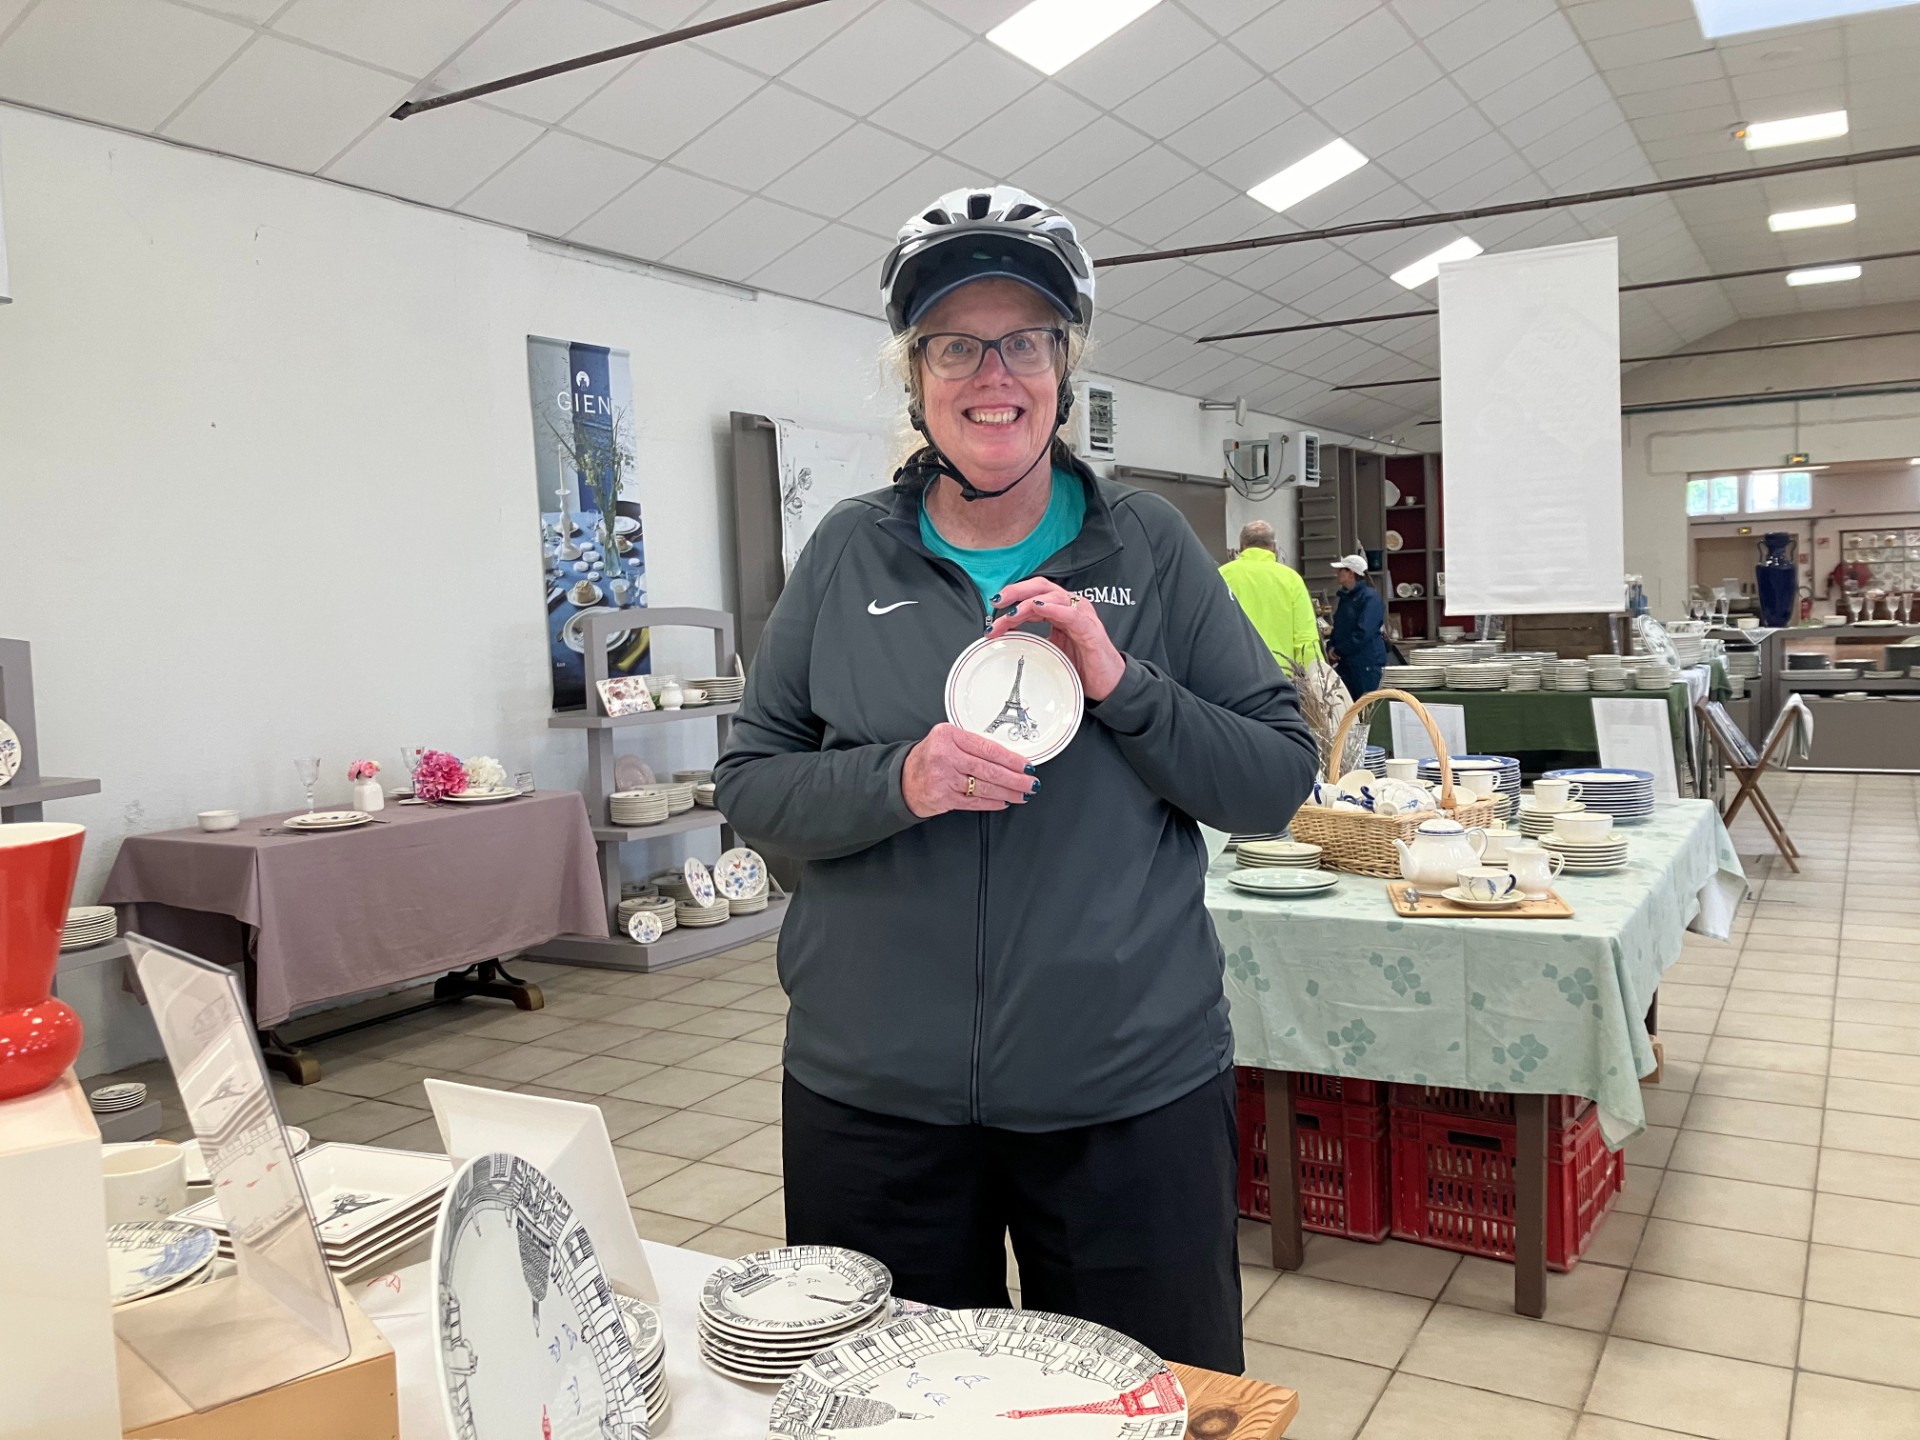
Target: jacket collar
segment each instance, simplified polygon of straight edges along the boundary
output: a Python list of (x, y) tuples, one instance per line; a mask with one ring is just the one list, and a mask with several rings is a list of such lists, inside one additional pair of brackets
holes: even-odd
[[(1073, 541), (1046, 561), (1039, 573), (1051, 579), (1070, 575), (1106, 560), (1123, 550), (1107, 487), (1079, 457), (1069, 456), (1063, 466), (1056, 455), (1053, 468), (1075, 476), (1085, 488), (1085, 513), (1080, 531)], [(876, 523), (881, 530), (928, 559), (936, 558), (921, 542), (920, 518), (925, 488), (931, 482), (895, 484), (889, 512)]]
[(1278, 564), (1278, 558), (1276, 554), (1262, 546), (1251, 545), (1242, 549), (1236, 557), (1236, 561), (1243, 561), (1255, 564)]

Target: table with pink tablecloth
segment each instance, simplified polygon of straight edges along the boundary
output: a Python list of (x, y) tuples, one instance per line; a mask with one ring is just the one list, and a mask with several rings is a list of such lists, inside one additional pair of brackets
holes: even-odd
[(288, 813), (243, 819), (236, 830), (221, 833), (181, 830), (129, 836), (123, 842), (100, 899), (126, 909), (123, 926), (225, 964), (252, 959), (255, 1024), (274, 1027), (307, 1007), (519, 953), (563, 933), (604, 936), (608, 931), (597, 853), (584, 803), (575, 791), (542, 791), (491, 805), (387, 806), (372, 824), (337, 832), (262, 834), (288, 818)]

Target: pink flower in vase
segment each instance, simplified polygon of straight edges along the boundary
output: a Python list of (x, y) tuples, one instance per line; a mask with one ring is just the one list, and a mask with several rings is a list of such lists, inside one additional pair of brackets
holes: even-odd
[(436, 803), (446, 795), (460, 793), (467, 787), (468, 779), (463, 763), (450, 753), (428, 749), (421, 756), (414, 774), (415, 797), (429, 803)]
[(351, 763), (348, 769), (347, 777), (351, 783), (371, 780), (377, 777), (381, 768), (378, 762), (362, 758)]

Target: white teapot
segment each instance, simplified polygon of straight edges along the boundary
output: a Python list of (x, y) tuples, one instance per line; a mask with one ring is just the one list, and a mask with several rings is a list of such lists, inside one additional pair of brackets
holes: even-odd
[(1419, 824), (1411, 844), (1396, 839), (1393, 843), (1398, 853), (1402, 877), (1416, 886), (1438, 890), (1455, 884), (1460, 871), (1479, 864), (1487, 839), (1483, 829), (1468, 829), (1455, 820), (1437, 817)]

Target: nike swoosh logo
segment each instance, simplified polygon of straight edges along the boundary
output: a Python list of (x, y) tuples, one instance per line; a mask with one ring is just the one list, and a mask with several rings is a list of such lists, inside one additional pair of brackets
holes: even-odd
[(920, 603), (915, 600), (904, 600), (882, 607), (875, 601), (870, 601), (867, 609), (869, 614), (876, 616), (884, 615), (905, 606)]

